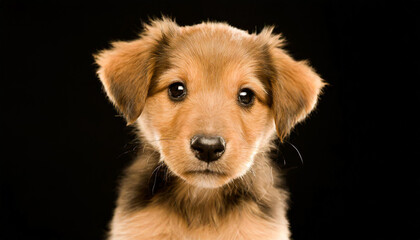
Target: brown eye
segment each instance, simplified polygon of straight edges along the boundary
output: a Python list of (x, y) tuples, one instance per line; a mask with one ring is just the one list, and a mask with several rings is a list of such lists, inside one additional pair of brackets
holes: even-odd
[(254, 92), (250, 89), (246, 88), (242, 89), (241, 89), (238, 94), (238, 100), (240, 104), (241, 105), (245, 107), (251, 107), (254, 102), (255, 96)]
[(176, 82), (172, 84), (171, 84), (168, 89), (168, 94), (171, 100), (176, 101), (180, 101), (184, 99), (186, 95), (186, 89), (185, 85), (181, 82)]

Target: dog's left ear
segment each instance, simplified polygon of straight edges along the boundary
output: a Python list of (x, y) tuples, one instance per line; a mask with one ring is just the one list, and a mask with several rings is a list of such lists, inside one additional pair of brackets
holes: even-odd
[(281, 48), (283, 44), (280, 35), (275, 35), (271, 34), (273, 28), (265, 28), (258, 36), (266, 40), (266, 48), (269, 54), (270, 63), (273, 75), (271, 79), (272, 95), (272, 108), (278, 136), (283, 141), (297, 123), (301, 121), (312, 111), (316, 104), (317, 100), (322, 88), (325, 84), (318, 74), (312, 69), (306, 61), (296, 61), (291, 57)]
[(110, 100), (124, 116), (129, 124), (133, 123), (140, 115), (144, 106), (152, 79), (156, 73), (158, 66), (164, 65), (158, 62), (173, 37), (174, 38), (178, 31), (178, 25), (170, 19), (163, 18), (160, 20), (154, 20), (149, 24), (144, 26), (144, 30), (139, 39), (127, 42), (114, 42), (111, 49), (102, 51), (98, 54), (94, 56), (99, 68), (97, 72), (99, 77)]

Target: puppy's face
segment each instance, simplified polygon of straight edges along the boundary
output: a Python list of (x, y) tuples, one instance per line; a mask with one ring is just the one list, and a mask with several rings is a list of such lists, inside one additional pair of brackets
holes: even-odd
[(185, 32), (181, 40), (174, 39), (165, 57), (170, 64), (166, 70), (158, 78), (146, 101), (142, 114), (138, 121), (148, 141), (155, 145), (162, 152), (162, 159), (174, 173), (188, 182), (203, 187), (216, 187), (244, 174), (252, 164), (254, 157), (261, 145), (274, 130), (274, 119), (268, 103), (269, 98), (266, 87), (258, 77), (256, 66), (258, 61), (252, 54), (252, 42), (245, 43), (247, 35), (233, 37), (224, 29), (218, 29), (214, 32), (202, 31)]
[(102, 52), (97, 57), (97, 61), (100, 66), (98, 73), (110, 98), (125, 115), (129, 122), (137, 122), (146, 140), (161, 153), (161, 158), (173, 173), (187, 182), (200, 187), (213, 188), (221, 186), (245, 174), (252, 165), (256, 154), (264, 149), (276, 129), (278, 134), (282, 138), (286, 136), (295, 123), (301, 120), (314, 106), (322, 84), (321, 79), (304, 63), (296, 62), (280, 49), (281, 41), (266, 28), (260, 35), (252, 35), (224, 24), (205, 23), (189, 27), (179, 27), (173, 22), (165, 19), (148, 25), (140, 39), (132, 42), (115, 44), (113, 49)]

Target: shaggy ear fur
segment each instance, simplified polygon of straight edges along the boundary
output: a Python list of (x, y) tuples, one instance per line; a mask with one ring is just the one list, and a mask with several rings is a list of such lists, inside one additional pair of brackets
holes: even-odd
[(260, 38), (263, 38), (268, 46), (271, 62), (275, 77), (271, 80), (272, 94), (272, 107), (274, 115), (277, 133), (282, 141), (290, 132), (294, 125), (303, 120), (312, 110), (315, 106), (322, 88), (325, 84), (322, 80), (308, 64), (306, 61), (296, 61), (281, 49), (283, 43), (280, 35), (273, 35), (272, 33), (273, 27), (264, 29), (259, 35)]
[(164, 18), (161, 20), (152, 21), (150, 25), (144, 25), (144, 32), (140, 34), (140, 39), (127, 42), (114, 42), (111, 49), (102, 51), (95, 55), (95, 60), (99, 67), (97, 73), (110, 100), (125, 117), (128, 124), (133, 123), (140, 115), (144, 106), (150, 85), (153, 78), (156, 73), (156, 65), (158, 65), (159, 58), (163, 53), (169, 42), (177, 33), (178, 27), (174, 21)]

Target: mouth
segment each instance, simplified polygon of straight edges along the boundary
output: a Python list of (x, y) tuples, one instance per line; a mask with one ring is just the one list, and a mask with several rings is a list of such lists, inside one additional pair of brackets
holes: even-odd
[(192, 170), (185, 172), (186, 174), (191, 175), (199, 174), (203, 175), (218, 176), (223, 176), (227, 175), (221, 172), (213, 171), (209, 169), (204, 169), (206, 170)]
[(217, 188), (225, 184), (229, 179), (227, 173), (219, 171), (212, 170), (208, 168), (207, 169), (197, 170), (191, 170), (184, 172), (183, 177), (184, 175), (184, 180), (191, 184), (201, 188)]

